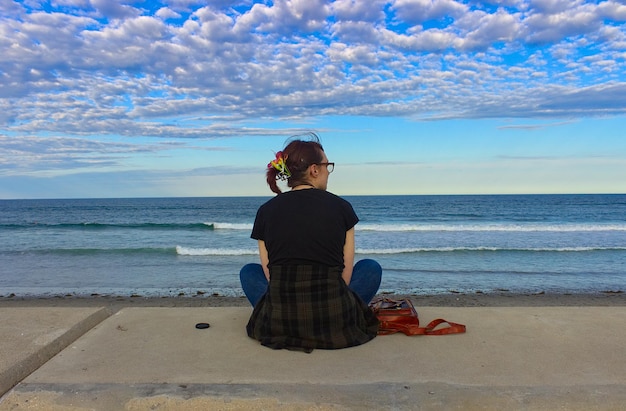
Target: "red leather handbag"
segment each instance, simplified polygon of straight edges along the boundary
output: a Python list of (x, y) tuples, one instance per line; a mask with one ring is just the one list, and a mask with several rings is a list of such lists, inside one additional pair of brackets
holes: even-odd
[[(401, 332), (407, 335), (440, 335), (460, 333), (466, 332), (466, 325), (450, 322), (443, 319), (437, 319), (432, 321), (425, 327), (420, 327), (418, 315), (416, 310), (411, 300), (407, 298), (399, 299), (394, 299), (383, 297), (376, 297), (369, 305), (377, 317), (380, 323), (379, 328), (378, 335), (386, 335)], [(442, 324), (448, 324), (448, 327), (437, 329), (435, 328)]]

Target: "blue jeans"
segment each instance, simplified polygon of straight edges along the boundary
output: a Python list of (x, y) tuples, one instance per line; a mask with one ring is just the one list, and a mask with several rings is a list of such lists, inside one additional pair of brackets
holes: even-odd
[[(382, 269), (377, 261), (369, 259), (364, 259), (359, 261), (355, 264), (349, 288), (357, 294), (365, 303), (369, 303), (376, 294), (380, 286), (382, 275)], [(257, 303), (266, 292), (268, 287), (268, 282), (265, 276), (261, 265), (257, 263), (251, 263), (244, 266), (240, 272), (240, 279), (243, 291), (250, 302), (254, 307)]]

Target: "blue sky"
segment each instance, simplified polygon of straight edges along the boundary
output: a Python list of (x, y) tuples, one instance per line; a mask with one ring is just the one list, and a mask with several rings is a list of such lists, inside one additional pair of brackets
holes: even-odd
[(626, 1), (540, 0), (457, 1), (453, 0), (344, 0), (208, 1), (186, 0), (150, 1), (92, 0), (2, 1), (0, 10), (0, 198), (52, 198), (271, 195), (264, 181), (265, 167), (289, 136), (308, 131), (319, 133), (330, 160), (337, 163), (328, 189), (340, 195), (384, 194), (599, 193), (626, 193)]

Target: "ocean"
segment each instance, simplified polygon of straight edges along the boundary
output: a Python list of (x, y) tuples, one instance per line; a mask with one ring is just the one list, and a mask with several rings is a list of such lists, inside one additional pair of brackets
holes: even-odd
[[(356, 258), (374, 258), (383, 266), (382, 292), (425, 295), (452, 293), (589, 293), (626, 291), (626, 195), (425, 195), (421, 196), (347, 196), (361, 220), (356, 227)], [(0, 296), (88, 296), (93, 294), (115, 296), (183, 296), (207, 295), (242, 296), (238, 274), (244, 264), (258, 261), (257, 246), (250, 233), (257, 208), (270, 197), (236, 197), (232, 198), (175, 198), (0, 200)]]

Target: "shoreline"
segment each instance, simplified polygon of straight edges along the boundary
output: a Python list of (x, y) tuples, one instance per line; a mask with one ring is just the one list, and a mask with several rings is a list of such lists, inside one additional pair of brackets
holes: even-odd
[[(578, 293), (515, 293), (509, 292), (487, 293), (454, 293), (431, 295), (415, 295), (381, 294), (392, 298), (409, 297), (417, 307), (504, 307), (547, 306), (626, 306), (626, 293), (618, 291), (616, 292)], [(137, 295), (123, 296), (101, 295), (79, 296), (75, 295), (55, 296), (20, 296), (14, 295), (0, 296), (0, 308), (5, 307), (105, 307), (115, 312), (125, 307), (250, 307), (249, 303), (245, 297), (234, 297), (209, 294), (203, 295), (183, 296), (144, 297)]]

